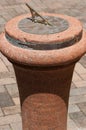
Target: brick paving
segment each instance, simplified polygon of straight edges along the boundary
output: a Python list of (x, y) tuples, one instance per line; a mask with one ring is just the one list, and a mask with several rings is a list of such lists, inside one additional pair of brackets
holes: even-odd
[[(13, 68), (10, 62), (0, 53), (0, 130), (22, 130), (21, 115), (20, 105), (18, 89), (17, 86), (14, 72)], [(86, 130), (86, 55), (81, 58), (81, 59), (77, 64), (75, 68), (75, 69), (71, 86), (70, 97), (69, 103), (68, 118), (68, 130)], [(86, 0), (83, 0), (83, 2), (80, 0), (73, 0), (75, 1), (67, 0), (35, 0), (29, 0), (29, 3), (35, 8), (39, 11), (49, 12), (52, 13), (52, 12), (56, 13), (60, 13), (76, 17), (77, 18), (82, 22), (84, 29), (86, 29)], [(29, 12), (29, 11), (25, 4), (24, 5), (24, 0), (0, 0), (0, 34), (3, 30), (4, 32), (4, 26), (7, 21), (18, 15), (23, 14)]]

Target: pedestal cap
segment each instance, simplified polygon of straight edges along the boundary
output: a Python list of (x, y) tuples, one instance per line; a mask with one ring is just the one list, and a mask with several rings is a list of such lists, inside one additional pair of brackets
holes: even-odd
[(2, 33), (0, 36), (0, 49), (3, 54), (10, 60), (13, 62), (20, 64), (32, 66), (58, 66), (68, 64), (69, 64), (76, 61), (77, 60), (86, 52), (86, 33), (83, 31), (81, 23), (76, 19), (72, 17), (64, 15), (56, 14), (42, 13), (41, 15), (49, 21), (52, 25), (52, 26), (39, 23), (35, 23), (31, 21), (31, 15), (29, 14), (25, 14), (14, 18), (6, 24), (5, 29), (5, 33)]

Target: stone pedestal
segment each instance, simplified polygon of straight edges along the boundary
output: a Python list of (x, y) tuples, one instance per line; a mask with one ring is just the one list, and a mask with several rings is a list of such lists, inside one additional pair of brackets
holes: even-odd
[(12, 63), (14, 68), (19, 90), (21, 106), (22, 118), (23, 130), (67, 130), (67, 120), (68, 104), (70, 88), (73, 72), (75, 64), (81, 57), (81, 56), (85, 54), (86, 50), (86, 33), (83, 31), (81, 23), (79, 21), (72, 17), (62, 15), (54, 14), (42, 14), (43, 16), (51, 22), (53, 26), (45, 25), (38, 23), (34, 23), (30, 20), (31, 16), (28, 14), (20, 16), (19, 16), (13, 19), (6, 24), (5, 29), (5, 33), (1, 34), (0, 37), (0, 50)]

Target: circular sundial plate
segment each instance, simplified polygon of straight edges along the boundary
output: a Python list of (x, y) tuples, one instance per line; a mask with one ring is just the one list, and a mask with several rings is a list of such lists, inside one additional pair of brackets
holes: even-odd
[[(69, 25), (69, 23), (67, 22), (68, 21), (62, 18), (50, 16), (44, 16), (44, 17), (48, 22), (52, 24), (52, 26), (43, 24), (43, 23), (32, 22), (31, 17), (30, 18), (26, 18), (21, 20), (18, 25), (19, 29), (20, 29), (25, 32), (27, 33), (34, 34), (40, 34), (38, 35), (42, 34), (42, 35), (46, 34), (50, 34), (59, 33), (64, 31), (68, 29)], [(37, 17), (34, 19), (41, 20), (43, 20), (41, 18)]]
[[(42, 15), (52, 26), (39, 23), (36, 23), (32, 22), (31, 17), (31, 15), (27, 14), (25, 14), (17, 17), (8, 22), (5, 28), (5, 35), (7, 40), (14, 45), (23, 48), (33, 50), (51, 50), (64, 48), (72, 45), (78, 42), (82, 37), (82, 27), (80, 22), (74, 18), (73, 17), (56, 14), (42, 14)], [(38, 17), (37, 17), (38, 20), (42, 18)]]

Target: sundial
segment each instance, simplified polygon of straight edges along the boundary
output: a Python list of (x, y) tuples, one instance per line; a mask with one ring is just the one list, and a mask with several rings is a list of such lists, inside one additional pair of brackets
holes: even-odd
[[(28, 18), (33, 21), (31, 22), (38, 23), (39, 23), (52, 26), (52, 24), (50, 23), (44, 18), (35, 10), (27, 3), (26, 4), (26, 5), (30, 10), (32, 17), (33, 18)], [(36, 19), (36, 17), (40, 17), (42, 19), (40, 20)]]
[(58, 17), (44, 16), (41, 15), (28, 4), (26, 2), (26, 4), (29, 9), (31, 13), (31, 17), (26, 18), (21, 20), (19, 23), (19, 28), (25, 32), (35, 34), (47, 34), (58, 33), (63, 31), (67, 29), (68, 27), (69, 26), (67, 21), (63, 19)]
[[(80, 29), (78, 25), (78, 29), (75, 30), (76, 25), (77, 27), (77, 22), (75, 19), (72, 23), (69, 16), (60, 15), (58, 14), (40, 13), (34, 9), (33, 8), (32, 6), (27, 3), (26, 4), (26, 5), (30, 11), (30, 13), (20, 16), (16, 18), (15, 18), (7, 24), (6, 29), (6, 34), (5, 34), (8, 41), (15, 46), (27, 49), (36, 50), (51, 50), (64, 48), (70, 46), (74, 44), (81, 39), (82, 35), (81, 26), (80, 24)], [(9, 29), (10, 28), (14, 29), (13, 30), (13, 31)], [(72, 33), (69, 32), (71, 31)], [(12, 35), (9, 35), (10, 34)], [(77, 34), (79, 35), (76, 35)]]

